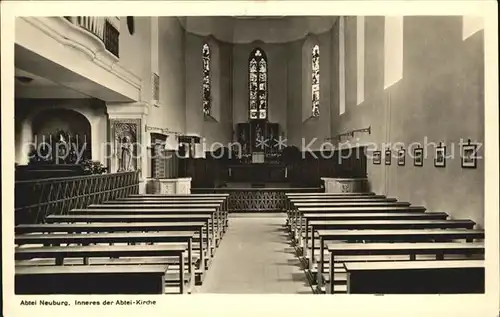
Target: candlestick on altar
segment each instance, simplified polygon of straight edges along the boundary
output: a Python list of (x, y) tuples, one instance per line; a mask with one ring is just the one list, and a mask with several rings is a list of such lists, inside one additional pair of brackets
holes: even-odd
[(79, 149), (79, 136), (80, 135), (76, 134), (76, 146), (77, 152)]

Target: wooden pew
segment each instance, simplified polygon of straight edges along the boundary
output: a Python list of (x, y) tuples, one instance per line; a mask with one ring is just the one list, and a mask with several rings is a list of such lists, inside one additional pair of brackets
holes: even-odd
[(146, 208), (150, 209), (159, 208), (166, 208), (179, 209), (183, 208), (188, 209), (195, 211), (197, 209), (215, 208), (213, 209), (220, 208), (220, 204), (214, 203), (208, 203), (198, 204), (194, 203), (188, 204), (174, 204), (158, 202), (154, 203), (146, 204), (142, 203), (133, 203), (122, 202), (114, 204), (92, 204), (87, 207), (93, 209), (102, 208), (130, 208), (137, 209)]
[(376, 194), (372, 192), (362, 193), (336, 193), (316, 192), (307, 193), (305, 192), (300, 192), (298, 193), (285, 193), (287, 197), (302, 197), (300, 196), (308, 197), (312, 197), (316, 196), (320, 197), (329, 196), (340, 196), (338, 197), (347, 196), (372, 196)]
[(358, 201), (354, 200), (352, 201), (348, 201), (338, 202), (334, 201), (314, 202), (294, 202), (294, 206), (297, 208), (318, 207), (374, 207), (378, 206), (397, 207), (409, 207), (411, 203), (405, 202), (398, 202), (376, 201)]
[(226, 196), (220, 197), (194, 196), (195, 195), (178, 195), (162, 197), (156, 196), (137, 196), (121, 198), (117, 199), (113, 201), (105, 202), (103, 203), (135, 203), (154, 204), (154, 202), (158, 203), (177, 204), (188, 204), (192, 205), (205, 204), (216, 203), (221, 205), (217, 208), (222, 212), (221, 220), (224, 224), (222, 233), (225, 234), (228, 224), (228, 215), (227, 200), (228, 194), (223, 194)]
[(354, 200), (358, 199), (371, 200), (375, 200), (386, 199), (386, 196), (382, 195), (376, 195), (373, 193), (368, 194), (360, 193), (343, 193), (339, 194), (335, 193), (285, 193), (286, 198), (286, 206), (287, 212), (294, 209), (292, 202), (298, 199), (300, 200), (307, 199), (320, 199), (337, 200), (335, 199), (344, 200)]
[[(177, 209), (175, 210), (184, 209), (190, 210), (195, 213), (196, 213), (198, 209), (215, 209), (217, 221), (221, 226), (227, 223), (227, 214), (221, 210), (220, 205), (215, 203), (201, 204), (191, 203), (193, 204), (179, 204), (161, 203), (161, 202), (154, 204), (129, 203), (124, 202), (120, 204), (92, 204), (87, 207), (89, 209), (149, 209)], [(216, 237), (218, 244), (221, 237)]]
[[(376, 229), (378, 230), (370, 230), (319, 230), (316, 232), (319, 238), (318, 245), (323, 245), (327, 242), (338, 241), (343, 241), (349, 243), (361, 241), (394, 242), (443, 242), (457, 240), (469, 242), (484, 239), (484, 230), (472, 229), (449, 229), (445, 230), (439, 229), (412, 229), (404, 230), (400, 229), (388, 230)], [(324, 263), (324, 251), (320, 251), (318, 263)], [(308, 241), (308, 248), (319, 249), (319, 246), (313, 246), (313, 238), (310, 243)], [(310, 267), (311, 272), (314, 276), (315, 267)]]
[[(186, 286), (189, 287), (192, 280), (190, 274), (186, 280), (185, 271), (185, 257), (188, 250), (188, 244), (180, 243), (178, 244), (154, 245), (143, 246), (141, 245), (114, 245), (110, 246), (104, 245), (78, 246), (68, 246), (62, 247), (58, 246), (44, 247), (16, 248), (14, 256), (15, 260), (28, 260), (36, 258), (52, 258), (56, 260), (56, 265), (62, 266), (65, 258), (83, 258), (83, 264), (90, 268), (88, 258), (103, 257), (109, 258), (120, 257), (177, 257), (179, 265), (179, 289), (181, 294), (185, 293)], [(191, 254), (188, 254), (188, 273), (192, 271)]]
[[(413, 229), (473, 229), (475, 225), (475, 222), (468, 220), (382, 220), (336, 221), (309, 221), (313, 235), (316, 230), (390, 230)], [(319, 239), (320, 265), (324, 262), (324, 238), (320, 236)], [(309, 259), (311, 268), (315, 261), (314, 251), (315, 247), (315, 240), (313, 236), (311, 239), (312, 245), (310, 250), (311, 254)], [(306, 257), (308, 254), (306, 249), (306, 251)]]
[(392, 206), (409, 207), (411, 203), (405, 202), (398, 202), (395, 200), (388, 200), (387, 198), (377, 199), (352, 198), (350, 199), (332, 199), (334, 200), (322, 199), (307, 200), (301, 199), (290, 199), (290, 210), (297, 210), (298, 208), (302, 208), (333, 207), (345, 207), (368, 206)]
[(387, 262), (359, 262), (345, 263), (345, 268), (347, 272), (347, 292), (351, 294), (468, 294), (485, 292), (485, 269), (484, 260), (463, 260), (453, 261), (409, 261)]
[(348, 200), (350, 201), (339, 202), (335, 201), (315, 202), (293, 202), (292, 206), (295, 217), (294, 221), (295, 225), (294, 229), (294, 233), (296, 233), (297, 226), (297, 222), (299, 227), (303, 224), (298, 222), (303, 220), (300, 213), (299, 209), (308, 208), (317, 208), (320, 210), (324, 208), (347, 208), (370, 207), (402, 207), (406, 208), (410, 207), (410, 203), (406, 202), (398, 202), (376, 201), (368, 201)]
[(113, 214), (115, 215), (92, 214), (79, 214), (81, 215), (72, 214), (70, 215), (50, 215), (44, 220), (48, 223), (58, 223), (63, 222), (67, 223), (78, 222), (176, 222), (184, 220), (193, 221), (204, 221), (208, 226), (211, 215), (201, 214), (192, 214), (174, 215), (170, 214), (150, 215), (151, 214), (143, 215), (136, 214), (134, 215), (121, 215)]
[[(203, 279), (207, 269), (207, 265), (205, 261), (205, 248), (198, 243), (197, 249), (200, 251), (199, 258), (195, 257), (193, 251), (193, 239), (195, 235), (195, 231), (165, 231), (161, 232), (141, 232), (97, 233), (73, 234), (25, 234), (15, 235), (14, 242), (17, 246), (30, 245), (58, 246), (66, 244), (87, 245), (97, 244), (126, 243), (130, 244), (143, 243), (185, 242), (188, 246), (188, 254), (193, 254), (192, 261), (195, 267), (195, 283), (200, 284)], [(164, 264), (165, 261), (152, 259), (151, 261), (138, 261), (138, 263), (145, 264)], [(35, 265), (54, 264), (51, 262), (48, 263), (37, 261)], [(34, 265), (31, 263), (18, 263), (15, 265)], [(113, 261), (117, 264), (127, 264), (120, 261)], [(169, 261), (167, 261), (171, 264), (179, 264)], [(188, 262), (188, 273), (190, 267)]]
[(161, 204), (170, 205), (210, 205), (209, 209), (214, 207), (217, 208), (221, 207), (224, 200), (193, 200), (195, 201), (187, 200), (166, 200), (155, 198), (157, 199), (132, 199), (128, 199), (114, 200), (109, 200), (102, 202), (102, 204), (109, 205), (137, 204), (150, 205), (157, 205)]
[(312, 236), (309, 229), (309, 221), (328, 220), (336, 221), (363, 220), (440, 220), (444, 220), (448, 218), (448, 214), (443, 212), (426, 212), (422, 213), (408, 212), (380, 213), (325, 213), (305, 212), (301, 215), (304, 220), (304, 225), (298, 233), (299, 246), (303, 249), (305, 249), (304, 244), (307, 244), (308, 239)]
[[(177, 215), (190, 215), (195, 214), (205, 215), (210, 215), (210, 221), (209, 223), (211, 231), (207, 232), (207, 235), (211, 233), (211, 241), (210, 246), (215, 248), (222, 237), (222, 230), (223, 224), (221, 223), (216, 215), (217, 211), (212, 208), (197, 209), (194, 211), (187, 209), (170, 209), (166, 208), (158, 209), (131, 209), (127, 208), (113, 209), (110, 208), (96, 209), (87, 208), (89, 209), (73, 209), (68, 216), (75, 215), (126, 215), (131, 216), (138, 215), (143, 216), (148, 215), (153, 216), (170, 215), (172, 216), (166, 218), (175, 219)], [(177, 217), (181, 220), (184, 217)]]
[(219, 201), (222, 200), (221, 209), (225, 214), (226, 222), (228, 210), (227, 205), (227, 200), (230, 194), (186, 194), (188, 195), (180, 194), (172, 195), (150, 194), (135, 194), (124, 198), (118, 198), (117, 201), (130, 201), (139, 200), (143, 201), (146, 200), (173, 201), (188, 201), (192, 203), (194, 202), (210, 200), (215, 200)]
[(192, 231), (199, 232), (200, 240), (200, 244), (203, 248), (205, 245), (204, 240), (207, 241), (207, 254), (211, 256), (211, 248), (208, 228), (203, 233), (203, 227), (206, 226), (206, 222), (168, 222), (142, 223), (138, 222), (132, 223), (119, 222), (115, 223), (101, 223), (96, 222), (92, 223), (56, 223), (34, 224), (23, 224), (15, 226), (15, 234), (42, 233), (102, 233), (125, 232), (146, 232), (151, 231), (155, 232), (162, 231)]
[(371, 196), (336, 196), (314, 197), (301, 197), (303, 196), (296, 197), (292, 197), (288, 198), (289, 201), (294, 202), (309, 202), (313, 203), (318, 202), (347, 202), (355, 200), (356, 201), (380, 201), (395, 202), (398, 200), (395, 198), (388, 198), (382, 195), (375, 195)]
[[(325, 281), (327, 286), (327, 293), (334, 294), (334, 286), (336, 281), (335, 276), (335, 262), (350, 262), (365, 261), (369, 259), (362, 256), (371, 255), (401, 255), (408, 256), (411, 261), (416, 260), (416, 255), (431, 255), (436, 257), (436, 260), (444, 260), (444, 255), (452, 254), (457, 255), (484, 254), (484, 242), (463, 243), (451, 242), (432, 242), (430, 243), (330, 243), (326, 246), (329, 253), (329, 270), (328, 279)], [(324, 271), (318, 272), (318, 287), (321, 287)], [(359, 258), (355, 260), (345, 256), (355, 256)]]
[(291, 205), (291, 200), (296, 199), (325, 199), (327, 198), (332, 200), (335, 199), (384, 199), (387, 197), (383, 195), (376, 195), (373, 193), (285, 193), (286, 201), (286, 207), (287, 211), (293, 208), (292, 203)]
[(154, 196), (140, 195), (138, 196), (130, 196), (126, 197), (116, 198), (115, 201), (126, 201), (149, 200), (172, 201), (219, 201), (223, 202), (223, 201), (227, 200), (227, 196), (220, 197), (216, 196), (199, 196), (189, 195), (167, 196)]
[(427, 219), (442, 220), (446, 219), (449, 215), (444, 212), (427, 212), (423, 213), (407, 212), (381, 213), (324, 213), (306, 212), (301, 216), (306, 220), (353, 220), (397, 220), (399, 219), (410, 220)]
[(362, 206), (360, 207), (301, 207), (297, 209), (295, 217), (296, 217), (295, 223), (297, 224), (293, 230), (292, 229), (292, 234), (296, 242), (300, 245), (302, 237), (299, 233), (302, 233), (304, 224), (303, 218), (302, 214), (306, 212), (323, 213), (378, 213), (401, 212), (408, 212), (423, 213), (426, 211), (426, 207), (418, 206), (403, 207), (395, 206)]
[(165, 278), (167, 270), (167, 265), (142, 266), (132, 265), (109, 265), (105, 266), (56, 266), (34, 267), (15, 267), (15, 295), (51, 294), (86, 294), (90, 295), (99, 294), (163, 294), (165, 291)]
[[(111, 214), (113, 215), (105, 214), (71, 214), (67, 215), (50, 215), (44, 220), (48, 223), (75, 223), (79, 222), (83, 223), (102, 222), (123, 222), (127, 223), (148, 222), (180, 222), (184, 221), (189, 222), (205, 222), (206, 227), (212, 226), (212, 238), (215, 242), (215, 231), (214, 222), (209, 223), (212, 215), (206, 214), (157, 214), (153, 215), (149, 214)], [(215, 250), (210, 249), (209, 255), (213, 255)], [(213, 244), (208, 243), (208, 247)]]
[(207, 198), (228, 198), (230, 194), (224, 193), (217, 193), (199, 194), (195, 194), (189, 193), (191, 194), (132, 194), (127, 197), (134, 198), (140, 198), (144, 197), (153, 198), (159, 197), (157, 198), (172, 198), (181, 199), (185, 197), (189, 199), (198, 198), (198, 197)]

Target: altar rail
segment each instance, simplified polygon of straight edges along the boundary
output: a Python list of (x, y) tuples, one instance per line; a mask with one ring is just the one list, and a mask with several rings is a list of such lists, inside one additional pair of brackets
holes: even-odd
[[(189, 158), (180, 160), (179, 177), (192, 177), (192, 188), (215, 188), (226, 182), (286, 182), (295, 187), (319, 187), (323, 185), (322, 177), (359, 179), (367, 177), (367, 160), (364, 147), (349, 149), (344, 149), (340, 151), (330, 152), (325, 151), (303, 152), (298, 160), (287, 164), (264, 164), (261, 169), (255, 166), (247, 169), (248, 173), (242, 173), (245, 169), (245, 164), (240, 164), (239, 172), (233, 168), (230, 174), (229, 167), (238, 165), (237, 160), (229, 160), (215, 159), (207, 152), (206, 158)], [(283, 170), (286, 166), (286, 178)], [(266, 173), (266, 165), (268, 166), (267, 171), (272, 173)]]
[(280, 212), (286, 210), (286, 193), (297, 192), (321, 192), (322, 188), (192, 188), (190, 193), (208, 193), (206, 194), (215, 193), (219, 194), (224, 193), (229, 194), (228, 201), (228, 210), (231, 212), (246, 212), (269, 211)]
[(43, 221), (45, 217), (51, 214), (63, 214), (75, 208), (84, 208), (91, 204), (99, 203), (103, 201), (127, 196), (131, 194), (137, 194), (139, 190), (139, 172), (122, 172), (107, 174), (70, 177), (54, 178), (15, 182), (15, 220), (16, 224), (23, 223), (38, 223)]

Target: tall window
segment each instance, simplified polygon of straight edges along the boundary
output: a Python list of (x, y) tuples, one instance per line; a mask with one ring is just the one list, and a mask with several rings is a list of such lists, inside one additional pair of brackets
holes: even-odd
[(211, 116), (211, 96), (210, 73), (210, 48), (208, 44), (204, 44), (202, 49), (203, 71), (203, 78), (202, 82), (203, 94), (202, 98), (203, 107), (203, 111), (205, 116)]
[(320, 93), (320, 80), (319, 57), (319, 45), (314, 45), (312, 52), (312, 117), (318, 117), (320, 113), (320, 107), (319, 103)]
[(267, 87), (267, 59), (263, 50), (257, 48), (250, 54), (249, 65), (249, 113), (250, 119), (267, 119), (267, 111), (268, 107), (267, 98), (268, 94)]

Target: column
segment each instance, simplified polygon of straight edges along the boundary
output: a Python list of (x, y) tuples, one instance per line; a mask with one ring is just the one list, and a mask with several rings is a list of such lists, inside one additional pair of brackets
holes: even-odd
[(107, 103), (107, 109), (109, 117), (110, 155), (111, 160), (110, 165), (110, 172), (114, 173), (121, 171), (140, 170), (140, 193), (145, 192), (145, 186), (146, 172), (149, 166), (147, 155), (147, 144), (149, 144), (149, 135), (145, 133), (146, 119), (148, 112), (148, 104), (143, 102), (134, 102), (130, 103)]

